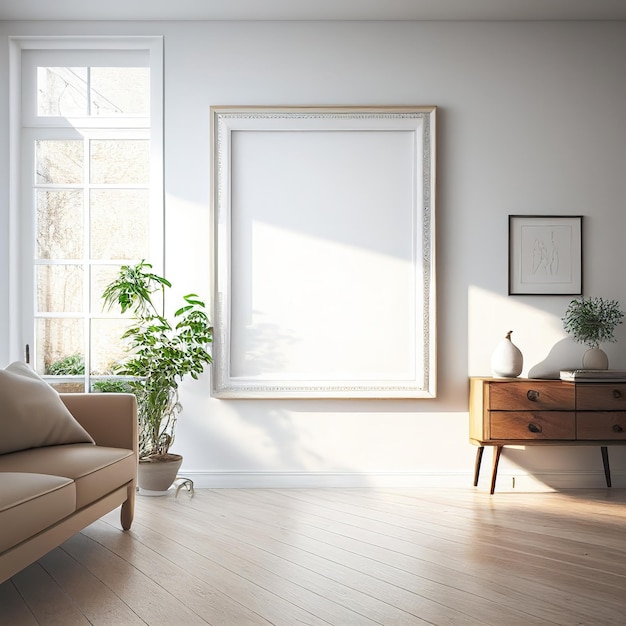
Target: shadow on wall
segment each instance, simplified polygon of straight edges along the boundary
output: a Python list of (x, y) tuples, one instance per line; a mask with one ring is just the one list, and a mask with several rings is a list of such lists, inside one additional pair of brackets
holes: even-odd
[[(187, 380), (181, 385), (184, 410), (178, 425), (177, 438), (178, 450), (185, 455), (186, 470), (233, 473), (238, 474), (297, 474), (314, 472), (327, 467), (330, 459), (336, 458), (334, 452), (333, 430), (327, 431), (330, 436), (326, 442), (328, 449), (320, 447), (314, 424), (310, 425), (311, 430), (298, 425), (293, 413), (298, 404), (291, 401), (275, 401), (261, 409), (257, 404), (244, 399), (230, 399), (226, 401), (206, 396), (206, 386), (194, 384)], [(357, 475), (359, 471), (343, 462), (332, 468), (332, 473)], [(208, 370), (203, 376), (208, 383), (212, 372)], [(367, 479), (364, 475), (363, 486), (367, 486)]]
[(574, 369), (582, 367), (582, 356), (587, 348), (575, 342), (568, 338), (565, 338), (556, 343), (551, 349), (547, 356), (540, 362), (530, 368), (528, 372), (528, 378), (557, 379), (560, 377), (560, 370), (567, 369)]

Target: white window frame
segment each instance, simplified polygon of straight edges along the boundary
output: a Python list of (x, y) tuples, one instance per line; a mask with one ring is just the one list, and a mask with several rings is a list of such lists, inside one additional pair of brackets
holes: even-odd
[[(149, 260), (161, 271), (164, 258), (163, 125), (163, 36), (113, 37), (27, 37), (9, 37), (10, 88), (9, 117), (9, 287), (8, 319), (9, 333), (9, 359), (14, 360), (25, 360), (25, 345), (35, 346), (34, 303), (34, 220), (20, 208), (28, 205), (33, 186), (25, 184), (24, 172), (32, 169), (32, 162), (25, 163), (26, 159), (32, 158), (32, 150), (24, 150), (23, 142), (35, 139), (61, 137), (60, 129), (78, 126), (89, 130), (80, 137), (87, 141), (91, 137), (106, 137), (108, 128), (127, 128), (127, 136), (150, 138), (150, 182), (151, 246), (156, 255)], [(30, 69), (36, 74), (36, 57), (38, 52), (44, 53), (47, 66), (65, 65), (69, 56), (80, 58), (79, 66), (88, 66), (94, 55), (110, 54), (115, 61), (112, 65), (132, 65), (132, 58), (140, 54), (147, 54), (147, 65), (150, 70), (150, 118), (140, 117), (123, 121), (114, 117), (65, 118), (36, 116), (36, 82), (23, 79), (23, 69)], [(91, 377), (86, 368), (85, 381)], [(30, 111), (25, 105), (31, 105)]]

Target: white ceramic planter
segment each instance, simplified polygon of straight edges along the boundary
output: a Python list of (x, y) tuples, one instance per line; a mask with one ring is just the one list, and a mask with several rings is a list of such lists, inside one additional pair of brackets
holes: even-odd
[(155, 460), (151, 461), (143, 460), (139, 462), (138, 471), (138, 485), (140, 495), (156, 496), (165, 495), (175, 480), (182, 463), (183, 457), (180, 455), (169, 454), (167, 460)]
[(608, 356), (601, 348), (590, 348), (584, 353), (582, 361), (583, 368), (586, 369), (607, 370), (609, 365)]

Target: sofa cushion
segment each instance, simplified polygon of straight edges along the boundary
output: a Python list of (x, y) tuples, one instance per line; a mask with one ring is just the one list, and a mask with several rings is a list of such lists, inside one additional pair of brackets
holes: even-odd
[(0, 454), (8, 453), (36, 447), (85, 442), (93, 444), (93, 440), (84, 428), (74, 418), (61, 400), (58, 393), (42, 379), (25, 363), (17, 362), (11, 364), (4, 370), (0, 369), (0, 443)]
[(76, 487), (76, 508), (80, 509), (135, 478), (137, 469), (137, 460), (132, 450), (99, 446), (88, 444), (71, 444), (30, 449), (0, 456), (0, 472), (34, 472), (66, 477), (75, 481)]
[(70, 478), (32, 473), (16, 473), (8, 472), (1, 475), (0, 487), (0, 553), (54, 524), (74, 512), (76, 503), (76, 492), (74, 483)]

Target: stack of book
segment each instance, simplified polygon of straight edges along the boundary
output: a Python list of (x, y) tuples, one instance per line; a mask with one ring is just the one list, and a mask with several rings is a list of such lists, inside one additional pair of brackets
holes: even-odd
[(560, 370), (560, 376), (561, 380), (575, 382), (626, 382), (626, 370), (604, 370), (582, 369), (569, 369), (567, 370)]

